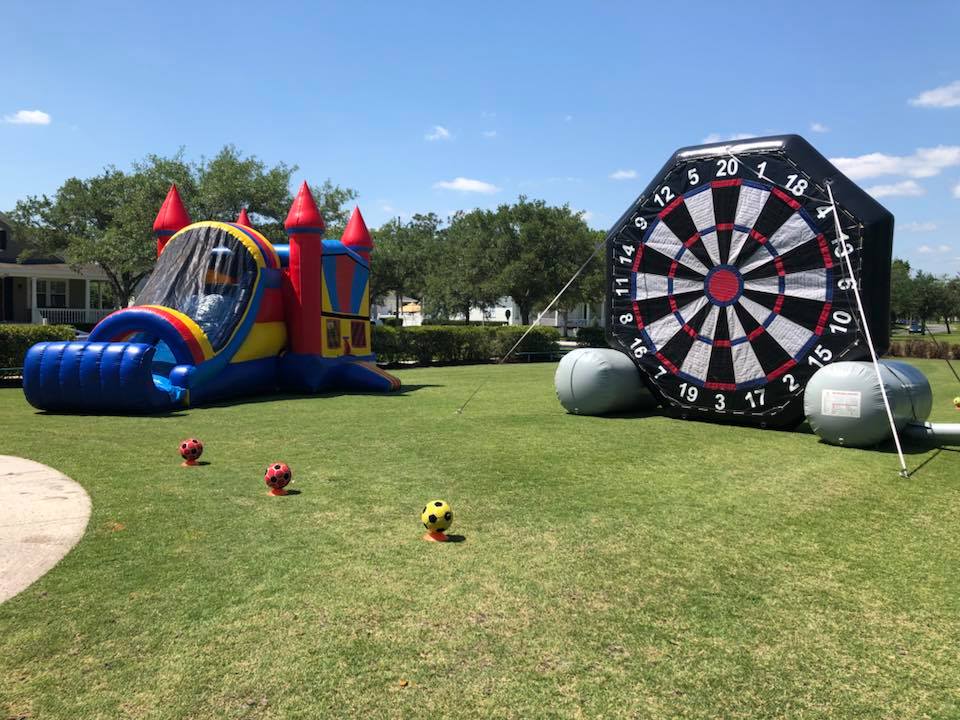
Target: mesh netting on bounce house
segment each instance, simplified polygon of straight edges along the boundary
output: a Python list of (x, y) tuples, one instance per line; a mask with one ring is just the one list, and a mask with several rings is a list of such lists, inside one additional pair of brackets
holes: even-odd
[(284, 221), (290, 244), (277, 246), (251, 227), (245, 210), (235, 223), (191, 221), (173, 186), (154, 223), (158, 258), (154, 270), (139, 293), (137, 304), (114, 312), (95, 326), (86, 342), (41, 342), (27, 351), (22, 388), (31, 405), (44, 410), (95, 412), (157, 412), (239, 396), (283, 390), (311, 393), (334, 390), (392, 391), (400, 388), (399, 380), (375, 366), (369, 311), (369, 269), (373, 242), (357, 208), (339, 241), (324, 239), (324, 222), (305, 182)]
[[(877, 355), (886, 351), (889, 343), (890, 272), (894, 221), (892, 214), (840, 172), (802, 137), (788, 135), (682, 148), (676, 152), (608, 233), (606, 241), (607, 288), (606, 333), (611, 350), (579, 350), (565, 357), (557, 373), (557, 392), (563, 405), (572, 412), (595, 415), (621, 410), (653, 398), (667, 413), (684, 418), (790, 428), (809, 418), (813, 427), (837, 427), (837, 422), (817, 422), (820, 416), (845, 418), (828, 440), (857, 446), (885, 439), (857, 432), (876, 411), (886, 415), (875, 372), (846, 372), (843, 367), (871, 358), (870, 338)], [(922, 391), (913, 371), (907, 383), (890, 362), (883, 385), (894, 400)], [(828, 377), (844, 377), (843, 387), (817, 386), (823, 402), (804, 396), (813, 376), (829, 367)], [(897, 425), (926, 420), (923, 402), (891, 403), (902, 410)], [(638, 391), (637, 370), (646, 388)], [(631, 366), (610, 353), (631, 358)]]

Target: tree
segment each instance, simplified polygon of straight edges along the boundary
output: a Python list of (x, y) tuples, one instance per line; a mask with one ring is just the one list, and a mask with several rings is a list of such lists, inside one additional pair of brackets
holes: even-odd
[[(567, 314), (579, 305), (595, 305), (604, 303), (605, 293), (605, 278), (606, 274), (602, 252), (598, 251), (577, 279), (558, 300), (558, 309), (564, 315), (564, 334), (566, 336)], [(600, 230), (591, 230), (593, 248), (596, 249), (606, 239), (606, 231)]]
[(425, 284), (425, 265), (432, 245), (442, 223), (434, 213), (424, 215), (417, 214), (405, 224), (399, 217), (370, 232), (375, 245), (375, 261), (371, 265), (371, 300), (381, 301), (390, 292), (394, 293), (396, 301), (396, 315), (398, 319), (403, 295), (422, 298)]
[(944, 297), (944, 316), (947, 332), (950, 333), (949, 318), (956, 318), (960, 317), (960, 275), (945, 282)]
[(911, 268), (908, 261), (894, 259), (891, 268), (891, 311), (895, 319), (910, 319), (917, 313), (917, 298), (913, 281), (911, 277)]
[(529, 324), (532, 308), (549, 302), (589, 256), (593, 248), (594, 235), (582, 219), (581, 214), (572, 212), (569, 206), (553, 207), (540, 200), (531, 201), (521, 195), (515, 205), (500, 205), (495, 212), (491, 249), (495, 263), (499, 268), (496, 282), (503, 295), (509, 295), (518, 306), (523, 324)]
[[(233, 220), (244, 206), (254, 215), (257, 228), (274, 242), (286, 242), (282, 223), (291, 202), (290, 180), (297, 167), (280, 163), (270, 168), (254, 156), (244, 157), (234, 146), (226, 145), (215, 157), (192, 163), (185, 160), (183, 150), (170, 157), (152, 155), (133, 163), (130, 173), (108, 166), (101, 174), (87, 179), (70, 178), (51, 196), (31, 196), (19, 201), (10, 215), (17, 233), (27, 246), (23, 257), (59, 256), (74, 267), (89, 263), (99, 265), (112, 283), (116, 298), (128, 299), (155, 262), (155, 244), (151, 225), (171, 183), (176, 183), (187, 208), (195, 219)], [(319, 205), (334, 229), (344, 226), (348, 210), (342, 206), (357, 195), (354, 190), (338, 187), (329, 180), (313, 190)]]
[(913, 281), (914, 291), (916, 295), (917, 310), (922, 323), (922, 330), (926, 332), (926, 320), (939, 314), (944, 303), (943, 281), (931, 274), (921, 270), (916, 273)]
[(432, 315), (448, 318), (462, 313), (468, 322), (471, 308), (477, 307), (483, 309), (493, 306), (501, 295), (496, 279), (497, 271), (489, 245), (494, 226), (494, 217), (491, 212), (477, 209), (469, 212), (460, 211), (451, 218), (449, 227), (437, 235), (427, 259), (424, 296), (427, 311)]

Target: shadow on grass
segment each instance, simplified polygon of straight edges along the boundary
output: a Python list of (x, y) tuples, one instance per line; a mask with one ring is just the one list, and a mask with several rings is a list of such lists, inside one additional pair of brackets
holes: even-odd
[(46, 416), (100, 417), (156, 418), (160, 419), (185, 417), (189, 414), (187, 409), (180, 409), (175, 411), (161, 412), (107, 411), (95, 412), (84, 412), (61, 410), (36, 410), (35, 414)]
[[(933, 452), (916, 467), (912, 469), (908, 468), (909, 477), (912, 478), (918, 473), (927, 465), (943, 453), (960, 453), (960, 449), (941, 447), (936, 447)], [(931, 448), (927, 448), (928, 452)]]
[(202, 408), (227, 407), (246, 404), (253, 404), (286, 400), (302, 400), (351, 396), (404, 397), (425, 388), (440, 387), (445, 387), (444, 385), (434, 384), (411, 384), (401, 386), (400, 390), (391, 392), (334, 391), (315, 393), (288, 393), (280, 391), (257, 395), (243, 396), (199, 404), (195, 407)]
[(658, 407), (653, 408), (641, 408), (621, 412), (602, 415), (592, 416), (608, 420), (632, 420), (664, 417), (684, 423), (692, 423), (703, 424), (715, 427), (719, 425), (724, 426), (739, 427), (766, 432), (776, 432), (794, 434), (813, 435), (813, 431), (806, 421), (794, 427), (787, 426), (771, 427), (760, 426), (753, 422), (738, 421), (734, 418), (726, 419), (697, 417), (693, 416), (685, 417), (681, 413), (668, 412)]

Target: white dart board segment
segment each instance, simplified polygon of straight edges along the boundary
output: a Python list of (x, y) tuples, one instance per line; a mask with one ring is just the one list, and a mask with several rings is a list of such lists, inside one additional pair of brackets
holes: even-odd
[[(607, 333), (610, 344), (631, 356), (667, 410), (688, 418), (744, 422), (780, 428), (797, 424), (803, 420), (803, 390), (815, 370), (835, 361), (861, 359), (869, 354), (852, 288), (858, 285), (877, 352), (885, 352), (889, 342), (889, 288), (894, 216), (841, 173), (800, 136), (788, 135), (722, 144), (705, 145), (679, 149), (609, 233), (607, 241)], [(844, 237), (838, 239), (827, 184), (833, 192)], [(850, 277), (843, 254), (849, 254), (854, 273)]]

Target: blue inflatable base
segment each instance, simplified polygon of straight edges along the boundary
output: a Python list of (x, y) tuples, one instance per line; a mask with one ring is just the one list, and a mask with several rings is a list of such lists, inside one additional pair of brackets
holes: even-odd
[(185, 390), (169, 383), (157, 384), (152, 371), (155, 349), (153, 345), (138, 343), (72, 342), (45, 342), (36, 344), (28, 350), (24, 363), (23, 387), (26, 398), (34, 407), (45, 410), (150, 412), (165, 411), (181, 404)]
[(377, 367), (374, 355), (327, 358), (292, 353), (225, 365), (211, 376), (198, 381), (194, 366), (179, 365), (171, 369), (168, 362), (156, 361), (157, 346), (144, 343), (105, 342), (45, 342), (29, 348), (25, 361), (23, 386), (26, 398), (35, 408), (55, 411), (144, 413), (168, 411), (189, 405), (197, 405), (243, 396), (275, 393), (278, 389), (300, 393), (343, 391), (390, 392), (400, 388), (399, 380)]

